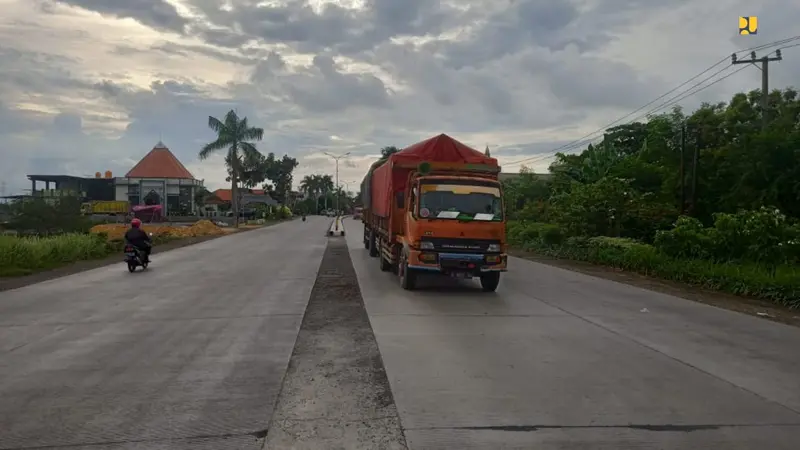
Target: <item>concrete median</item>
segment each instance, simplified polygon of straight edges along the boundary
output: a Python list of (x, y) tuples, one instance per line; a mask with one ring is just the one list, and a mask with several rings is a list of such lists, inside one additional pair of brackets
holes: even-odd
[(337, 216), (332, 222), (329, 228), (328, 232), (328, 236), (345, 236), (345, 231), (342, 216)]

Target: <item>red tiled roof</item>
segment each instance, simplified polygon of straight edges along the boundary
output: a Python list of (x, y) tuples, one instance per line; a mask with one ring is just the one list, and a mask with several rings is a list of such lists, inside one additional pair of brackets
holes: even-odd
[(232, 194), (230, 189), (218, 189), (213, 192), (214, 197), (215, 196), (224, 202), (231, 202), (232, 200)]
[(193, 175), (184, 166), (164, 144), (160, 142), (126, 174), (126, 178), (161, 178), (184, 179), (194, 179)]
[(212, 193), (212, 194), (208, 196), (204, 199), (203, 203), (209, 205), (221, 204), (226, 203), (226, 202), (219, 198), (219, 197)]
[[(231, 202), (232, 196), (231, 189), (218, 189), (213, 192), (213, 195), (217, 197), (221, 200), (225, 202)], [(250, 194), (259, 195), (264, 195), (266, 194), (265, 190), (261, 189), (252, 189), (248, 191)]]

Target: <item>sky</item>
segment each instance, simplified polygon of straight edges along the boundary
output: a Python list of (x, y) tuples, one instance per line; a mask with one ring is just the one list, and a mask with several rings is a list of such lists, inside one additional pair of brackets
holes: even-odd
[[(25, 174), (61, 174), (87, 176), (108, 170), (121, 177), (161, 139), (196, 177), (212, 190), (226, 185), (222, 154), (200, 162), (196, 154), (215, 137), (207, 125), (209, 116), (223, 117), (231, 108), (265, 131), (259, 150), (298, 158), (295, 185), (308, 174), (334, 174), (334, 161), (324, 153), (351, 154), (340, 161), (340, 180), (353, 192), (383, 146), (404, 147), (443, 132), (482, 151), (487, 145), (507, 172), (519, 172), (519, 161), (531, 157), (528, 168), (546, 173), (554, 149), (584, 137), (653, 100), (736, 51), (800, 35), (800, 3), (796, 0), (671, 0), (281, 0), (0, 0), (0, 189), (8, 196), (30, 187)], [(735, 66), (744, 70), (678, 103), (689, 111), (703, 102), (727, 101), (736, 92), (761, 88), (761, 72), (754, 66)], [(800, 46), (783, 49), (784, 61), (770, 65), (771, 89), (800, 85)], [(738, 17), (756, 15), (759, 20), (758, 35), (738, 36)], [(621, 122), (627, 122), (668, 100), (669, 96)]]

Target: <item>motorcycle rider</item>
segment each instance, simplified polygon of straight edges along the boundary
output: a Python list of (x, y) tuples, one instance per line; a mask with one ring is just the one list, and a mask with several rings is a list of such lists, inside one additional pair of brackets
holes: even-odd
[(130, 221), (130, 227), (126, 232), (124, 237), (126, 242), (140, 251), (143, 257), (143, 262), (149, 262), (149, 257), (152, 247), (152, 241), (149, 235), (145, 231), (141, 229), (141, 219), (135, 218)]

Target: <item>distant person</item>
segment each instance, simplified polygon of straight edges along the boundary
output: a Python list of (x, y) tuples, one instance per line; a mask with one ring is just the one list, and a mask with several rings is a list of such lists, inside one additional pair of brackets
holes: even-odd
[(149, 235), (145, 231), (141, 229), (142, 220), (135, 218), (130, 221), (130, 227), (126, 232), (124, 237), (126, 242), (139, 250), (142, 254), (145, 262), (149, 262), (149, 257), (152, 247), (152, 241)]

